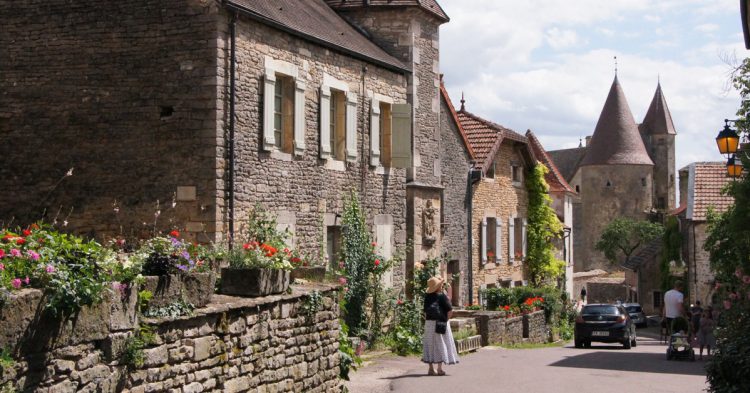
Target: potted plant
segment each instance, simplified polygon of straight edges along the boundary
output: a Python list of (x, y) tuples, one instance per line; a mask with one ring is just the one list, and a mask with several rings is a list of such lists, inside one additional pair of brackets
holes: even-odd
[(261, 207), (257, 206), (250, 214), (245, 230), (246, 242), (240, 247), (228, 250), (226, 256), (228, 267), (221, 268), (221, 293), (228, 295), (256, 297), (285, 292), (289, 288), (290, 272), (293, 268), (292, 259), (299, 260), (298, 256), (284, 244), (289, 232), (277, 230), (276, 219), (270, 217)]
[(464, 353), (468, 352), (473, 351), (481, 347), (481, 335), (477, 335), (473, 328), (469, 327), (470, 328), (463, 328), (459, 330), (455, 333), (454, 338), (455, 343), (458, 353)]
[(131, 257), (134, 263), (141, 266), (143, 277), (141, 289), (149, 292), (153, 295), (149, 301), (149, 307), (163, 307), (181, 301), (197, 307), (205, 306), (214, 290), (215, 276), (205, 258), (205, 250), (202, 246), (181, 240), (179, 231), (171, 231), (168, 236), (161, 236), (152, 238), (144, 242), (141, 246)]

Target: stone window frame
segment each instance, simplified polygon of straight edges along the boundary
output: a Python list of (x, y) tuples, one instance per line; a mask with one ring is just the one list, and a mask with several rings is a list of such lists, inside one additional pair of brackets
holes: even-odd
[(523, 168), (521, 164), (515, 161), (510, 161), (510, 178), (513, 186), (517, 187), (521, 187), (523, 182)]
[[(410, 168), (412, 163), (411, 151), (412, 131), (412, 112), (411, 105), (407, 103), (399, 103), (391, 97), (369, 91), (367, 96), (371, 99), (370, 108), (370, 166), (375, 168), (376, 173), (385, 174), (387, 168)], [(382, 161), (384, 150), (380, 145), (385, 145), (382, 136), (382, 110), (380, 106), (384, 103), (390, 105), (391, 122), (390, 126), (389, 157), (386, 163)]]
[[(305, 148), (305, 130), (306, 126), (305, 111), (305, 100), (306, 82), (300, 78), (298, 66), (291, 63), (266, 56), (264, 60), (263, 95), (264, 93), (263, 108), (262, 139), (262, 150), (278, 154), (283, 159), (289, 158), (293, 155), (300, 156), (304, 154)], [(280, 151), (276, 144), (274, 132), (274, 100), (268, 98), (275, 96), (277, 74), (290, 78), (294, 81), (293, 148), (291, 153), (285, 153)]]
[[(501, 263), (503, 259), (501, 250), (502, 246), (503, 220), (495, 216), (486, 216), (482, 218), (480, 232), (481, 245), (480, 246), (480, 260), (482, 264), (491, 263)], [(494, 229), (494, 239), (495, 255), (493, 260), (489, 258), (487, 246), (489, 243), (488, 237), (489, 233), (488, 227), (493, 223), (490, 220), (494, 221), (495, 228)]]
[[(514, 215), (511, 215), (508, 220), (508, 260), (509, 264), (518, 263), (523, 262), (527, 255), (527, 218), (523, 217), (518, 217)], [(516, 236), (517, 226), (516, 221), (518, 220), (521, 225), (520, 233), (521, 237), (520, 242), (521, 249), (519, 258), (516, 251)]]
[(324, 72), (323, 80), (320, 90), (320, 125), (319, 129), (320, 145), (320, 158), (326, 161), (328, 169), (345, 170), (344, 161), (334, 159), (333, 148), (330, 143), (330, 109), (332, 95), (331, 90), (337, 90), (343, 92), (346, 97), (345, 136), (345, 162), (356, 162), (357, 158), (357, 111), (358, 95), (350, 90), (348, 83), (340, 80)]

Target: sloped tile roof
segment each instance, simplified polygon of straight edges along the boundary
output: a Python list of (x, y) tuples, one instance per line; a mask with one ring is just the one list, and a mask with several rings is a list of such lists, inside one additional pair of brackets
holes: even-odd
[(727, 175), (725, 162), (697, 162), (689, 165), (687, 218), (696, 221), (702, 221), (706, 220), (708, 209), (712, 208), (717, 212), (725, 212), (734, 202), (733, 198), (726, 195), (722, 195), (722, 189), (733, 180)]
[(615, 77), (601, 113), (589, 146), (587, 146), (587, 152), (579, 166), (598, 165), (645, 165), (654, 166), (646, 150), (642, 138), (629, 107), (626, 98), (617, 78)]
[(532, 150), (536, 158), (544, 164), (550, 171), (545, 175), (545, 179), (549, 186), (551, 191), (558, 192), (565, 192), (576, 193), (562, 175), (553, 161), (544, 149), (539, 140), (531, 130), (527, 130), (526, 135)]
[(471, 159), (476, 161), (476, 156), (472, 147), (469, 141), (466, 133), (458, 117), (457, 111), (456, 111), (454, 106), (441, 79), (440, 92), (448, 107), (450, 114), (451, 118), (457, 126), (458, 130)]
[(227, 0), (228, 4), (261, 22), (346, 54), (384, 67), (401, 71), (410, 71), (403, 63), (383, 50), (352, 26), (332, 9), (322, 0)]
[(444, 22), (449, 21), (449, 18), (445, 12), (436, 0), (325, 0), (333, 9), (342, 10), (363, 7), (396, 7), (415, 6), (423, 9)]
[(467, 136), (468, 141), (474, 152), (477, 166), (485, 172), (495, 155), (502, 141), (506, 139), (522, 143), (527, 147), (531, 159), (533, 160), (533, 155), (528, 146), (528, 139), (514, 131), (482, 118), (466, 111), (463, 108), (457, 112), (457, 116)]
[(575, 175), (581, 161), (586, 153), (586, 147), (577, 147), (579, 148), (566, 149), (549, 151), (547, 152), (549, 156), (555, 164), (561, 174), (567, 182), (570, 182)]
[(658, 83), (653, 99), (645, 116), (643, 122), (640, 126), (646, 134), (668, 134), (675, 135), (676, 133), (670, 112), (661, 88), (660, 83)]
[(663, 240), (659, 238), (646, 245), (641, 247), (639, 251), (627, 261), (621, 264), (621, 266), (627, 269), (631, 270), (635, 270), (639, 267), (651, 261), (660, 254), (663, 246)]

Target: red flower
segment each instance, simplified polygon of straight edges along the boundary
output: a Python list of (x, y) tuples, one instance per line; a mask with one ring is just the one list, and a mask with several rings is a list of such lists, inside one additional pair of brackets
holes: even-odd
[(22, 238), (17, 238), (16, 240), (16, 244), (18, 245), (22, 245), (26, 243), (26, 239)]
[(398, 305), (402, 305), (403, 304), (403, 300), (402, 299), (398, 299), (397, 303)]
[(250, 249), (250, 245), (249, 243), (245, 243), (244, 245), (243, 243), (243, 249), (246, 250)]
[(377, 258), (374, 262), (375, 266), (379, 266), (380, 264), (380, 260), (378, 259)]
[(372, 247), (377, 247), (377, 243), (375, 242), (373, 242), (371, 243)]
[(301, 261), (301, 259), (297, 257), (292, 257), (290, 261), (293, 263), (300, 263)]
[(30, 226), (30, 227), (32, 230), (36, 230), (40, 228), (39, 225), (38, 225), (35, 223)]
[(5, 255), (5, 251), (2, 249), (0, 249), (0, 258), (3, 258)]
[(176, 230), (174, 230), (169, 233), (170, 236), (176, 238), (180, 237), (180, 233)]
[(6, 241), (11, 241), (17, 236), (15, 236), (11, 234), (6, 234), (2, 239)]
[(31, 233), (32, 232), (28, 229), (26, 229), (22, 231), (24, 237), (25, 236), (29, 236)]

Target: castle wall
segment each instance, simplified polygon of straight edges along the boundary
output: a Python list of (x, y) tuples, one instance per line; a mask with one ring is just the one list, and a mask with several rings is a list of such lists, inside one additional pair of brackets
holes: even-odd
[(650, 157), (654, 163), (653, 176), (654, 185), (653, 188), (653, 207), (661, 211), (671, 211), (676, 207), (675, 198), (676, 183), (675, 160), (675, 135), (660, 134), (646, 137), (649, 141), (647, 145)]
[(595, 250), (595, 245), (599, 240), (604, 229), (616, 217), (626, 217), (637, 220), (647, 219), (645, 211), (651, 207), (652, 197), (652, 167), (645, 165), (609, 165), (607, 166), (585, 166), (580, 168), (581, 176), (581, 215), (584, 220), (581, 224), (577, 237), (580, 241), (580, 246), (577, 245), (576, 264), (576, 271), (585, 271), (595, 269), (611, 270), (614, 266), (604, 256), (601, 252)]

